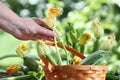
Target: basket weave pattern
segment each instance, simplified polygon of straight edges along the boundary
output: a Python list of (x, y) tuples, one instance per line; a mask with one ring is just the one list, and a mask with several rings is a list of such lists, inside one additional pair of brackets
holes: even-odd
[(105, 66), (98, 66), (84, 65), (68, 65), (64, 66), (55, 66), (53, 67), (53, 71), (51, 72), (46, 68), (48, 67), (43, 67), (45, 73), (46, 79), (47, 80), (105, 80), (106, 75), (107, 71), (107, 67)]

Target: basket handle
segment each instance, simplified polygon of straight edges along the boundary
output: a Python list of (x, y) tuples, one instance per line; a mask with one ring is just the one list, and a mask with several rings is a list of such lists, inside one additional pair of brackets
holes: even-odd
[[(77, 56), (81, 58), (82, 59), (86, 58), (85, 57), (83, 54), (74, 49), (69, 46), (65, 45), (66, 50), (67, 50)], [(53, 66), (55, 65), (53, 65), (43, 56), (39, 57), (41, 58), (47, 68), (51, 71)], [(50, 41), (46, 41), (45, 44), (49, 46), (55, 46), (55, 43)], [(57, 47), (62, 48), (63, 48), (63, 45), (61, 43), (57, 43)]]
[[(85, 57), (83, 54), (74, 49), (69, 46), (66, 46), (65, 44), (65, 48), (72, 53), (76, 55), (82, 59), (86, 58)], [(55, 43), (50, 41), (46, 41), (45, 44), (49, 46), (55, 46)], [(61, 43), (57, 43), (57, 45), (59, 48), (63, 48), (63, 45)]]

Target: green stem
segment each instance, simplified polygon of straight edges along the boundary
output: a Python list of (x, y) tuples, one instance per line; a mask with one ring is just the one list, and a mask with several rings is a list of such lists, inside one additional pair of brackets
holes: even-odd
[(0, 57), (0, 60), (11, 57), (20, 57), (18, 55), (14, 55), (10, 54), (11, 55), (5, 55), (7, 56)]
[(96, 39), (95, 44), (94, 42), (93, 52), (95, 52), (98, 48), (99, 39)]
[(1, 80), (30, 80), (31, 76), (29, 75), (24, 75), (15, 77), (4, 78), (0, 79)]
[(68, 65), (70, 62), (69, 56), (70, 57), (65, 47), (65, 46), (61, 40), (59, 35), (58, 34), (58, 39), (60, 43), (61, 43), (66, 54), (67, 62)]
[(54, 37), (55, 45), (57, 53), (56, 52), (58, 60), (58, 65), (62, 65), (62, 61), (59, 51), (57, 47), (57, 44), (56, 37)]
[[(0, 57), (0, 60), (7, 58), (16, 57), (20, 57), (17, 55), (9, 54), (11, 55), (7, 55)], [(39, 61), (41, 59), (34, 57), (35, 59)]]
[(67, 59), (67, 63), (68, 65), (70, 60), (69, 59), (69, 55), (66, 49), (64, 44), (62, 43), (64, 42), (61, 42), (64, 50), (66, 54)]
[[(6, 70), (0, 70), (0, 74), (7, 74)], [(23, 73), (22, 71), (19, 71), (15, 74), (20, 75), (24, 74)]]
[(80, 51), (83, 55), (84, 53), (85, 45), (81, 45), (80, 47)]

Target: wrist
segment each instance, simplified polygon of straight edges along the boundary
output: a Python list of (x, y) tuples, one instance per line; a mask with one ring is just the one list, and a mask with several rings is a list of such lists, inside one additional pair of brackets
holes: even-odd
[(22, 20), (22, 19), (18, 17), (17, 18), (9, 19), (0, 19), (0, 28), (9, 33), (13, 33), (18, 27), (19, 29), (20, 24), (21, 26)]
[(5, 31), (9, 32), (9, 33), (15, 29), (15, 25), (17, 27), (16, 25), (20, 25), (21, 20), (22, 22), (21, 18), (10, 9), (0, 2), (0, 28), (4, 30)]

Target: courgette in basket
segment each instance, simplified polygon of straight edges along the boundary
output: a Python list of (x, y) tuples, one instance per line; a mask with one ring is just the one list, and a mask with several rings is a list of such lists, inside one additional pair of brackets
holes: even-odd
[(50, 52), (48, 47), (43, 41), (39, 40), (38, 42), (37, 40), (37, 50), (39, 57), (42, 56), (46, 57), (52, 64), (57, 65), (57, 62), (56, 61)]
[(108, 53), (110, 53), (108, 51), (100, 50), (94, 52), (88, 56), (83, 60), (79, 63), (82, 65), (92, 65), (97, 64), (98, 65), (102, 60), (103, 59), (106, 57), (108, 57)]

